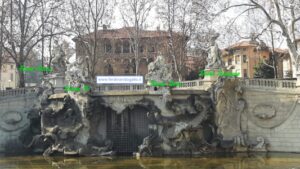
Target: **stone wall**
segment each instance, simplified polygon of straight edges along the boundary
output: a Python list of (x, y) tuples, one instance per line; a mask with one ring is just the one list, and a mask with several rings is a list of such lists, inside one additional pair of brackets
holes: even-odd
[(249, 139), (255, 140), (258, 137), (264, 137), (266, 142), (268, 145), (267, 149), (270, 151), (293, 152), (300, 152), (300, 111), (299, 98), (297, 93), (297, 89), (291, 89), (295, 93), (290, 93), (282, 91), (280, 92), (272, 91), (262, 91), (250, 89), (246, 89), (243, 96), (247, 103), (247, 107), (242, 115), (241, 122), (242, 130), (248, 133)]
[[(152, 95), (148, 92), (140, 94), (133, 93), (125, 95), (85, 95), (73, 93), (63, 93), (50, 96), (47, 101), (42, 107), (41, 113), (41, 121), (37, 121), (42, 128), (30, 144), (34, 147), (33, 151), (39, 149), (34, 144), (48, 139), (48, 144), (41, 148), (47, 154), (61, 153), (67, 155), (111, 155), (113, 150), (128, 152), (139, 151), (142, 155), (183, 154), (222, 151), (265, 151), (300, 152), (300, 110), (299, 99), (300, 91), (293, 85), (288, 85), (284, 82), (280, 83), (252, 83), (241, 82), (237, 79), (220, 80), (209, 89), (201, 89), (201, 93), (189, 93), (184, 90), (180, 91), (174, 90), (170, 93)], [(24, 145), (30, 145), (24, 140), (33, 138), (29, 131), (32, 127), (32, 113), (38, 116), (36, 104), (37, 96), (34, 92), (22, 90), (9, 93), (0, 93), (0, 153), (19, 153), (27, 150)], [(200, 81), (196, 82), (188, 82), (186, 87), (194, 87), (199, 89)], [(138, 135), (139, 139), (134, 140)]]
[[(31, 92), (31, 94), (11, 96), (1, 96), (0, 99), (0, 153), (11, 154), (19, 154), (23, 152), (27, 151), (23, 143), (24, 139), (26, 140), (27, 138), (22, 137), (22, 133), (26, 130), (28, 130), (30, 126), (30, 119), (29, 115), (32, 109), (37, 98), (35, 94)], [(24, 137), (30, 137), (29, 135)]]

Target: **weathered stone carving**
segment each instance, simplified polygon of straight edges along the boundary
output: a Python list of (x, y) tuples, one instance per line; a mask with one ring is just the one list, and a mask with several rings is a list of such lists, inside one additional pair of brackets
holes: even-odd
[(139, 146), (139, 155), (146, 156), (156, 155), (161, 154), (195, 154), (200, 153), (204, 151), (208, 152), (212, 150), (214, 146), (210, 142), (213, 136), (209, 137), (204, 134), (206, 130), (213, 133), (214, 127), (213, 129), (212, 124), (210, 128), (206, 123), (211, 112), (211, 103), (209, 98), (203, 98), (199, 96), (191, 96), (186, 103), (187, 104), (182, 104), (182, 100), (172, 100), (167, 103), (167, 108), (173, 111), (175, 116), (171, 117), (167, 117), (163, 116), (158, 112), (152, 113), (148, 112), (148, 116), (150, 123), (149, 129), (151, 130), (150, 135), (144, 139), (143, 144)]
[(172, 67), (171, 65), (166, 63), (165, 58), (162, 56), (158, 56), (155, 61), (150, 63), (148, 66), (148, 74), (146, 74), (145, 79), (149, 81), (151, 80), (162, 81), (168, 81), (172, 80)]
[[(261, 128), (265, 128), (268, 129), (273, 128), (279, 126), (289, 119), (294, 112), (297, 105), (297, 98), (295, 97), (284, 97), (284, 99), (279, 99), (281, 97), (278, 95), (274, 95), (274, 97), (267, 100), (263, 97), (258, 97), (255, 99), (250, 99), (250, 96), (245, 95), (247, 96), (245, 96), (248, 101), (247, 106), (247, 110), (246, 108), (245, 113), (248, 119), (255, 125)], [(257, 92), (257, 94), (262, 94), (261, 92)]]
[(62, 46), (59, 46), (59, 50), (54, 54), (55, 56), (52, 61), (51, 65), (53, 69), (53, 73), (58, 73), (56, 74), (64, 75), (66, 70), (66, 64), (65, 59), (66, 61), (66, 55), (63, 49), (62, 50)]
[(210, 43), (210, 47), (207, 60), (208, 64), (206, 67), (206, 69), (216, 69), (223, 68), (224, 66), (223, 62), (221, 58), (221, 51), (218, 47), (218, 43), (217, 45), (216, 40), (218, 38), (220, 34), (218, 33), (216, 34), (215, 35), (211, 37)]
[[(215, 121), (218, 128), (217, 132), (221, 139), (221, 145), (229, 145), (234, 150), (238, 151), (257, 150), (262, 150), (266, 151), (266, 145), (263, 137), (260, 137), (253, 141), (248, 138), (247, 132), (242, 129), (241, 119), (242, 115), (247, 108), (247, 102), (242, 98), (243, 92), (242, 88), (239, 85), (239, 81), (232, 79), (224, 79), (219, 81), (214, 86), (214, 90), (213, 98), (216, 98), (216, 108)], [(259, 111), (262, 109), (256, 109)], [(228, 148), (228, 146), (225, 147)]]
[(16, 111), (10, 111), (8, 112), (0, 113), (0, 130), (1, 128), (4, 132), (5, 131), (9, 132), (18, 130), (23, 129), (29, 125), (27, 120), (25, 118), (24, 114)]
[(76, 102), (68, 95), (64, 94), (51, 95), (52, 100), (48, 100), (48, 104), (43, 106), (41, 112), (41, 118), (42, 134), (35, 136), (32, 141), (27, 147), (35, 147), (42, 148), (44, 152), (44, 156), (54, 155), (58, 154), (71, 155), (86, 155), (90, 156), (107, 155), (112, 155), (113, 153), (111, 150), (112, 144), (106, 141), (102, 146), (95, 144), (89, 144), (88, 140), (90, 136), (89, 133), (90, 124), (86, 122), (88, 113), (81, 113), (88, 110), (86, 106), (81, 110), (78, 104), (84, 102), (84, 100)]
[(90, 83), (88, 79), (88, 74), (85, 61), (84, 59), (79, 58), (73, 63), (71, 63), (67, 62), (66, 80), (70, 83), (71, 86), (78, 87), (82, 87), (81, 85), (84, 83)]
[(255, 108), (253, 110), (254, 115), (258, 118), (261, 119), (266, 120), (274, 118), (276, 115), (276, 110), (273, 106), (269, 105), (262, 104), (255, 106)]

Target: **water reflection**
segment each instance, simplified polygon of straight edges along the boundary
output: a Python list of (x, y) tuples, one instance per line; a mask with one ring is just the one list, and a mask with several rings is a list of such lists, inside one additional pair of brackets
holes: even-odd
[(286, 155), (260, 156), (250, 156), (222, 157), (215, 157), (183, 158), (144, 158), (138, 159), (127, 157), (129, 158), (109, 158), (97, 157), (75, 158), (68, 158), (58, 157), (44, 158), (39, 156), (31, 157), (4, 157), (0, 159), (0, 168), (3, 169), (69, 169), (117, 169), (300, 169), (300, 155)]

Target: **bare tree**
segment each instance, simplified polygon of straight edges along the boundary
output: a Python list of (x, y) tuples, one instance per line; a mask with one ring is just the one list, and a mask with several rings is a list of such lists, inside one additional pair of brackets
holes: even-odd
[[(1, 14), (0, 19), (0, 76), (1, 76), (1, 72), (4, 56), (4, 52), (3, 48), (4, 42), (4, 29), (6, 16), (7, 10), (7, 3), (8, 5), (7, 1), (3, 0), (2, 1), (0, 8), (0, 16)], [(1, 80), (1, 77), (0, 78)]]
[[(207, 34), (211, 29), (203, 25), (209, 25), (209, 23), (212, 19), (211, 14), (212, 14), (209, 8), (213, 5), (214, 0), (213, 1), (197, 0), (163, 0), (158, 7), (158, 12), (160, 19), (164, 22), (167, 27), (168, 32), (169, 36), (168, 42), (169, 52), (173, 62), (173, 67), (176, 74), (179, 80), (182, 80), (183, 76), (185, 72), (185, 61), (187, 58), (187, 49), (192, 46), (197, 46), (201, 43), (200, 41), (199, 34)], [(177, 50), (181, 48), (183, 50)]]
[(127, 29), (127, 31), (130, 37), (130, 42), (134, 53), (135, 61), (135, 71), (136, 75), (138, 74), (140, 58), (140, 46), (141, 46), (140, 42), (140, 38), (141, 32), (145, 27), (146, 22), (150, 12), (153, 6), (153, 0), (122, 0), (121, 8), (120, 9), (125, 26), (128, 27), (132, 26), (135, 28), (131, 29)]
[(88, 71), (88, 75), (91, 80), (95, 75), (95, 69), (97, 64), (98, 64), (101, 57), (99, 52), (97, 52), (99, 45), (99, 37), (100, 35), (98, 31), (104, 24), (109, 23), (110, 19), (111, 19), (113, 6), (115, 5), (115, 2), (110, 0), (88, 0), (84, 1), (76, 0), (71, 0), (70, 3), (71, 7), (72, 27), (72, 31), (76, 36), (77, 40), (84, 49), (88, 56), (88, 61), (86, 61)]
[(180, 82), (182, 80), (182, 76), (179, 70), (177, 60), (178, 62), (178, 56), (176, 56), (175, 45), (175, 38), (174, 33), (176, 24), (175, 21), (178, 15), (176, 12), (179, 7), (179, 5), (178, 1), (174, 0), (164, 0), (162, 4), (159, 7), (159, 12), (158, 12), (161, 17), (162, 21), (163, 19), (167, 25), (168, 32), (169, 36), (168, 42), (169, 48), (169, 52), (172, 58), (173, 64), (174, 65), (173, 67)]
[[(17, 67), (19, 67), (25, 63), (34, 47), (46, 37), (54, 35), (46, 34), (41, 36), (40, 32), (44, 24), (47, 24), (51, 15), (60, 4), (59, 1), (52, 0), (44, 1), (48, 3), (45, 17), (41, 20), (39, 17), (39, 12), (41, 9), (42, 1), (18, 0), (11, 0), (9, 6), (10, 4), (9, 15), (9, 23), (5, 25), (5, 37), (7, 40), (4, 44), (5, 51), (10, 55), (15, 62)], [(19, 87), (25, 87), (24, 72), (18, 69), (19, 79)], [(61, 34), (59, 33), (53, 33), (56, 34)]]
[(243, 8), (243, 13), (247, 11), (255, 11), (259, 14), (265, 17), (267, 21), (266, 27), (261, 31), (264, 32), (272, 25), (280, 30), (283, 36), (288, 47), (289, 53), (294, 66), (295, 66), (298, 80), (300, 80), (300, 74), (299, 63), (300, 53), (297, 49), (296, 38), (296, 33), (299, 28), (300, 14), (300, 1), (291, 0), (289, 1), (284, 1), (274, 0), (266, 1), (248, 0), (247, 2), (241, 3), (232, 4), (228, 1), (225, 8), (219, 12), (219, 14), (227, 11), (232, 8)]
[[(257, 38), (260, 42), (257, 48), (258, 51), (262, 50), (266, 50), (270, 51), (270, 61), (269, 59), (267, 63), (263, 58), (262, 62), (265, 66), (270, 67), (274, 72), (274, 79), (278, 78), (277, 61), (278, 60), (280, 56), (275, 50), (276, 46), (278, 47), (283, 43), (278, 43), (283, 41), (283, 38), (278, 28), (274, 27), (274, 24), (266, 25), (264, 24), (267, 22), (265, 18), (263, 16), (259, 15), (254, 11), (248, 11), (246, 17), (247, 23), (249, 24), (245, 24), (251, 29), (248, 31), (251, 31), (250, 35), (252, 40), (257, 40)], [(271, 8), (265, 10), (268, 10), (271, 14), (272, 10), (272, 7), (269, 7)], [(239, 35), (242, 38), (248, 38), (246, 37), (242, 37)], [(239, 34), (238, 30), (237, 33)], [(268, 47), (271, 46), (270, 48)]]
[[(48, 59), (47, 67), (50, 67), (53, 57), (52, 53), (53, 47), (53, 39), (63, 38), (62, 37), (62, 35), (64, 35), (66, 31), (64, 29), (61, 25), (61, 24), (64, 20), (61, 18), (65, 13), (63, 9), (65, 7), (63, 1), (59, 2), (60, 1), (55, 2), (57, 3), (55, 11), (53, 12), (48, 16), (48, 11), (47, 6), (49, 5), (47, 1), (45, 2), (41, 1), (40, 20), (42, 22), (42, 26), (40, 32), (41, 37), (41, 41), (40, 44), (38, 44), (40, 56), (41, 56), (41, 62), (43, 66), (46, 65), (45, 60), (47, 57)], [(48, 17), (47, 22), (46, 24), (45, 22), (45, 17)], [(59, 32), (62, 34), (57, 34), (54, 32)], [(47, 74), (47, 72), (43, 72), (43, 74)]]

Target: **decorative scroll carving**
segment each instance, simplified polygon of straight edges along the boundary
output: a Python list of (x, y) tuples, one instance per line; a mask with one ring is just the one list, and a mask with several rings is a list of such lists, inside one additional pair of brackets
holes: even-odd
[(30, 124), (29, 123), (28, 121), (27, 121), (22, 113), (15, 111), (8, 111), (10, 112), (1, 113), (0, 118), (0, 129), (1, 129), (8, 132), (14, 131), (18, 130), (23, 129)]
[(262, 105), (257, 105), (253, 110), (254, 115), (258, 118), (260, 119), (267, 120), (274, 118), (276, 115), (276, 110), (273, 106), (269, 105), (260, 104)]
[[(219, 84), (214, 85), (214, 95), (216, 99), (216, 111), (215, 120), (217, 127), (217, 132), (221, 139), (221, 146), (225, 148), (232, 148), (233, 150), (240, 151), (255, 150), (257, 149), (262, 150), (266, 150), (266, 145), (263, 137), (260, 137), (253, 141), (249, 139), (246, 132), (242, 130), (241, 123), (241, 117), (242, 113), (246, 110), (248, 106), (246, 102), (242, 97), (243, 91), (239, 84), (237, 80), (227, 79), (223, 81), (218, 81)], [(276, 111), (269, 106), (258, 106), (253, 112), (260, 118), (271, 118)], [(267, 112), (269, 114), (263, 114)]]
[[(293, 97), (288, 97), (283, 100), (277, 99), (271, 99), (264, 102), (264, 104), (261, 104), (262, 100), (258, 97), (256, 100), (248, 98), (248, 105), (246, 111), (245, 109), (245, 113), (250, 121), (257, 126), (263, 128), (273, 128), (282, 124), (294, 113), (296, 113), (295, 110), (297, 103), (297, 98)], [(282, 96), (274, 95), (273, 98), (277, 98), (276, 97), (280, 98)]]

